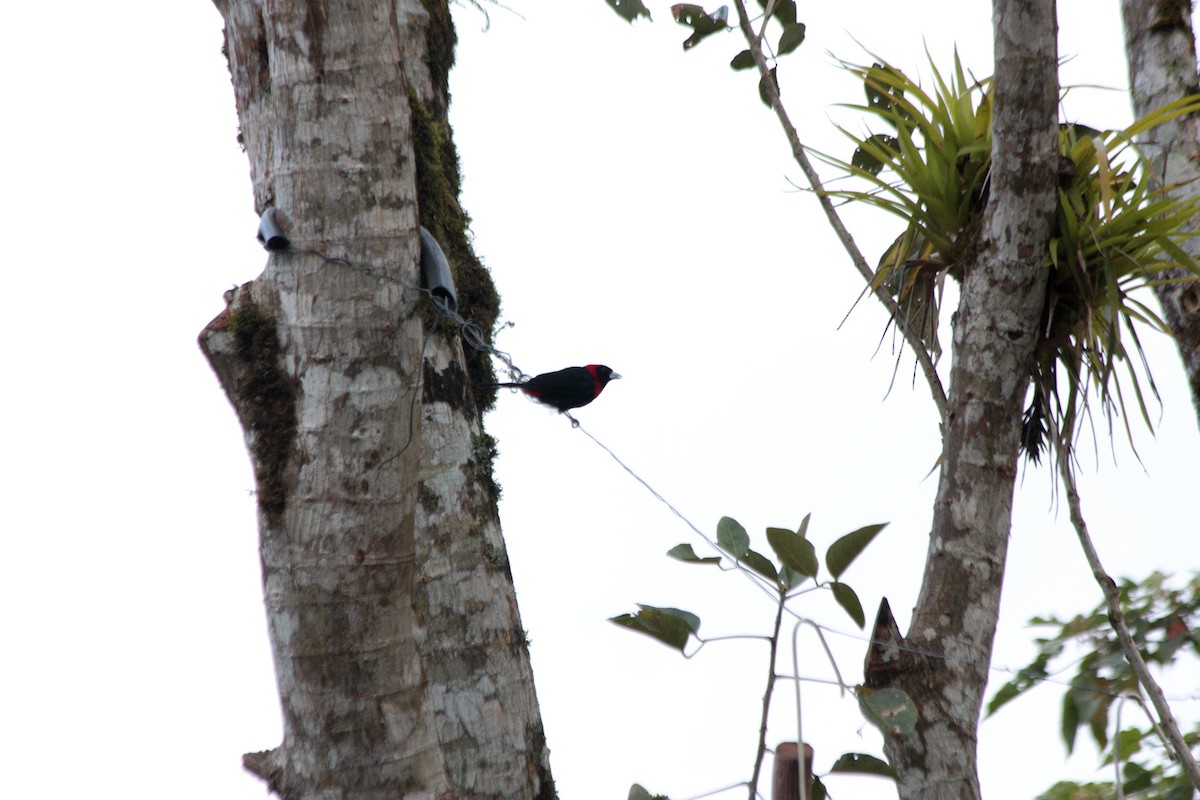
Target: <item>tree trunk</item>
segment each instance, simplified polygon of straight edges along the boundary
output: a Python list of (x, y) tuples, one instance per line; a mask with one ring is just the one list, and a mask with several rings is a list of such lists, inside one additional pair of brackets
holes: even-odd
[(272, 751), (246, 755), (245, 765), (285, 798), (553, 798), (554, 794), (527, 651), (496, 513), (497, 490), (491, 479), (492, 440), (483, 433), (473, 388), (491, 377), (487, 357), (473, 351), (465, 359), (455, 326), (442, 326), (420, 292), (418, 223), (435, 233), (454, 265), (460, 309), (489, 332), (498, 306), (491, 283), (466, 244), (464, 216), (457, 206), (457, 162), (446, 123), (447, 81), (455, 39), (445, 0), (295, 0), (215, 0), (226, 22), (226, 48), (257, 209), (275, 208), (292, 248), (271, 255), (262, 276), (228, 295), (228, 306), (201, 334), (200, 343), (240, 418), (256, 474), (264, 591), (284, 722), (284, 742)]
[(985, 213), (978, 256), (967, 266), (954, 325), (953, 355), (940, 477), (924, 579), (903, 650), (877, 644), (867, 658), (867, 686), (903, 688), (918, 706), (919, 722), (911, 737), (886, 737), (885, 749), (899, 776), (900, 797), (906, 800), (961, 800), (980, 797), (976, 757), (977, 727), (997, 620), (1010, 526), (1021, 416), (1045, 295), (1047, 245), (1053, 221), (1057, 159), (1057, 29), (1054, 0), (994, 0), (995, 108), (990, 200)]
[[(1191, 3), (1187, 0), (1121, 0), (1134, 115), (1140, 117), (1182, 97), (1200, 92), (1194, 34), (1191, 23)], [(1200, 191), (1200, 118), (1191, 114), (1157, 127), (1140, 137), (1142, 153), (1153, 161), (1155, 178), (1181, 195), (1194, 198)], [(1196, 411), (1200, 416), (1200, 284), (1190, 281), (1155, 285), (1155, 291), (1163, 308), (1164, 318), (1174, 333), (1186, 370)], [(1194, 257), (1200, 260), (1200, 239), (1192, 238), (1181, 244)], [(1179, 278), (1190, 277), (1184, 270), (1173, 270), (1168, 277)], [(1193, 220), (1192, 229), (1200, 225), (1200, 220)]]

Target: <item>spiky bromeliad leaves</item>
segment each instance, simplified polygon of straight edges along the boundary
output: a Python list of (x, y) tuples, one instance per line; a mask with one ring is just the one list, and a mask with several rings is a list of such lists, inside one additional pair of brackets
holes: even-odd
[[(1023, 420), (1022, 449), (1035, 462), (1048, 444), (1051, 431), (1057, 430), (1064, 443), (1072, 443), (1079, 430), (1078, 421), (1094, 395), (1111, 426), (1114, 414), (1121, 417), (1130, 436), (1126, 401), (1129, 391), (1148, 427), (1151, 423), (1142, 382), (1157, 397), (1136, 330), (1136, 322), (1169, 332), (1160, 316), (1133, 296), (1137, 290), (1155, 283), (1171, 268), (1181, 268), (1200, 278), (1200, 266), (1178, 245), (1187, 235), (1183, 224), (1200, 210), (1200, 198), (1180, 199), (1144, 178), (1148, 166), (1134, 145), (1135, 136), (1168, 120), (1200, 110), (1200, 95), (1167, 105), (1120, 131), (1097, 131), (1074, 124), (1062, 124), (1057, 217), (1045, 262), (1050, 271), (1041, 338), (1031, 376), (1030, 403)], [(869, 203), (905, 220), (905, 228), (879, 262), (875, 286), (887, 286), (933, 358), (941, 354), (937, 335), (940, 301), (946, 275), (957, 278), (972, 260), (988, 192), (991, 147), (992, 79), (968, 80), (956, 52), (950, 81), (932, 66), (933, 86), (928, 90), (896, 68), (885, 63), (842, 65), (864, 83), (867, 104), (846, 106), (886, 122), (888, 132), (857, 134), (841, 129), (856, 147), (849, 162), (822, 154), (821, 159), (869, 185), (866, 190), (826, 190), (830, 196)], [(1124, 389), (1117, 367), (1128, 375)], [(1140, 378), (1132, 356), (1142, 364)]]

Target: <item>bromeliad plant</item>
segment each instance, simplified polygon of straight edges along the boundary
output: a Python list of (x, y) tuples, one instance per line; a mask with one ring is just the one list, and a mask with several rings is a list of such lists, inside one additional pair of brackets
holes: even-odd
[[(1121, 131), (1096, 131), (1074, 123), (1061, 125), (1058, 211), (1045, 262), (1050, 271), (1041, 339), (1031, 377), (1031, 399), (1024, 421), (1022, 449), (1036, 461), (1054, 428), (1066, 445), (1074, 441), (1081, 412), (1087, 412), (1094, 391), (1111, 426), (1114, 412), (1123, 418), (1130, 436), (1124, 389), (1114, 369), (1123, 365), (1139, 412), (1151, 427), (1143, 385), (1131, 356), (1136, 353), (1148, 390), (1158, 396), (1143, 356), (1135, 322), (1169, 332), (1157, 314), (1134, 296), (1137, 290), (1163, 280), (1197, 279), (1200, 267), (1179, 245), (1189, 235), (1185, 224), (1200, 211), (1200, 198), (1180, 199), (1148, 178), (1148, 165), (1134, 145), (1135, 136), (1171, 119), (1200, 110), (1200, 97), (1193, 96), (1166, 106)], [(907, 225), (878, 264), (876, 284), (890, 290), (933, 358), (941, 354), (937, 334), (940, 301), (946, 275), (958, 278), (974, 258), (984, 208), (987, 204), (991, 146), (992, 80), (969, 80), (956, 53), (949, 82), (934, 66), (931, 91), (889, 64), (842, 65), (864, 83), (867, 105), (847, 105), (883, 121), (890, 131), (860, 135), (841, 129), (856, 147), (849, 163), (824, 154), (821, 159), (869, 185), (865, 190), (826, 190), (830, 196), (868, 203), (900, 217)], [(1165, 277), (1168, 270), (1183, 270), (1187, 277)]]

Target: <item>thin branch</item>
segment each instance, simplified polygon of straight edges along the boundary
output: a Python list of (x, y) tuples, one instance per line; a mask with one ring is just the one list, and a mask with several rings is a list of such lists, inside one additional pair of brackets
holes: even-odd
[(1064, 444), (1054, 425), (1060, 476), (1063, 482), (1071, 518), (1090, 568), (1106, 599), (1111, 626), (1116, 633), (1123, 652), (1139, 682), (1149, 696), (1164, 729), (1172, 751), (1187, 773), (1194, 787), (1200, 790), (1200, 769), (1187, 744), (1173, 715), (1161, 688), (1150, 672), (1126, 625), (1116, 584), (1104, 569), (1089, 534), (1082, 513), (1080, 500), (1070, 465), (1070, 444)]
[[(869, 286), (874, 284), (876, 273), (866, 260), (838, 214), (832, 200), (823, 190), (823, 184), (804, 147), (780, 99), (775, 83), (770, 77), (770, 68), (759, 37), (753, 30), (744, 1), (735, 0), (740, 27), (760, 74), (760, 78), (792, 150), (793, 157), (816, 194), (830, 224), (855, 266)], [(916, 332), (909, 327), (897, 302), (881, 285), (872, 290), (876, 297), (889, 311), (914, 353), (927, 381), (941, 421), (945, 422), (947, 415), (947, 401), (945, 392), (932, 360)]]
[(756, 42), (760, 44), (765, 35), (768, 24), (777, 4), (777, 0), (768, 0), (764, 12), (762, 19), (762, 24), (756, 38)]
[[(793, 629), (791, 651), (793, 670), (796, 674), (795, 686), (796, 728), (796, 741), (798, 753), (797, 772), (798, 800), (810, 800), (810, 782), (808, 778), (804, 755), (805, 746), (802, 722), (802, 683), (799, 677), (799, 657), (798, 636), (801, 625), (810, 623), (820, 636), (819, 626), (809, 620), (798, 618)], [(826, 650), (832, 661), (832, 656), (826, 643)], [(835, 668), (840, 683), (842, 678)], [(825, 639), (821, 636), (823, 644)]]
[(776, 658), (778, 643), (785, 603), (785, 598), (781, 596), (778, 602), (778, 608), (770, 643), (769, 668), (767, 684), (763, 699), (759, 740), (756, 758), (751, 779), (749, 783), (750, 795), (750, 800), (754, 800), (757, 793), (757, 787), (766, 750), (766, 741), (770, 704), (777, 676), (776, 671)]

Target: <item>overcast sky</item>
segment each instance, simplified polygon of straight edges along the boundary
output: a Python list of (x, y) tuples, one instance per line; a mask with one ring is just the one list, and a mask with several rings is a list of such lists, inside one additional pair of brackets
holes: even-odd
[[(221, 42), (221, 18), (207, 1), (113, 3), (17, 3), (0, 34), (8, 112), (0, 130), (6, 307), (0, 318), (0, 349), (7, 372), (0, 468), (0, 602), (6, 654), (0, 692), (0, 797), (93, 797), (99, 786), (131, 798), (261, 798), (264, 787), (240, 769), (241, 753), (275, 747), (281, 732), (259, 584), (252, 477), (237, 421), (194, 342), (230, 287), (257, 277), (264, 264)], [(527, 373), (602, 361), (626, 376), (578, 415), (585, 427), (701, 528), (712, 532), (722, 514), (739, 518), (763, 550), (765, 526), (795, 527), (808, 511), (819, 553), (839, 535), (871, 522), (892, 523), (846, 575), (871, 614), (885, 595), (905, 627), (921, 579), (939, 446), (934, 408), (905, 355), (897, 362), (883, 312), (865, 300), (844, 320), (863, 288), (808, 194), (750, 74), (729, 71), (737, 35), (715, 36), (686, 55), (666, 4), (650, 4), (656, 21), (627, 26), (599, 0), (515, 0), (510, 11), (458, 9), (460, 44), (451, 108), (477, 250), (494, 273), (509, 323), (498, 342)], [(605, 621), (640, 602), (691, 609), (711, 636), (766, 631), (773, 609), (743, 580), (662, 557), (677, 542), (703, 543), (582, 432), (518, 395), (503, 394), (486, 424), (500, 442), (501, 511), (560, 795), (573, 800), (624, 798), (632, 782), (684, 799), (749, 777), (766, 666), (761, 642), (714, 644), (690, 661)], [(1197, 424), (1172, 344), (1146, 336), (1163, 404), (1154, 436), (1138, 432), (1139, 463), (1122, 441), (1083, 448), (1082, 499), (1102, 556), (1115, 576), (1200, 569), (1193, 512)], [(862, 3), (801, 5), (809, 39), (779, 67), (783, 97), (806, 140), (820, 148), (845, 148), (832, 124), (859, 124), (835, 103), (861, 101), (861, 88), (834, 67), (834, 58), (867, 59), (864, 47), (915, 73), (950, 61), (955, 45), (975, 75), (991, 73), (988, 2)], [(995, 666), (1016, 669), (1032, 656), (1030, 616), (1087, 610), (1100, 601), (1046, 469), (1025, 470), (1020, 478)], [(982, 780), (990, 797), (1029, 798), (1061, 777), (1104, 778), (1088, 745), (1067, 762), (1056, 730), (1061, 686), (1045, 685), (981, 727)], [(1063, 83), (1112, 87), (1072, 92), (1065, 114), (1098, 128), (1126, 125), (1129, 113), (1117, 2), (1063, 2), (1060, 13)], [(835, 687), (806, 682), (804, 727), (821, 772), (846, 750), (879, 753), (879, 738)], [(862, 635), (827, 598), (811, 596), (799, 610), (826, 625), (846, 679), (861, 681)], [(870, 259), (898, 234), (894, 219), (850, 209), (847, 219)], [(890, 796), (878, 779), (830, 779), (837, 799)], [(811, 634), (801, 635), (802, 673), (824, 679), (832, 674)], [(791, 738), (790, 687), (772, 717), (770, 744)], [(1168, 694), (1195, 695), (1194, 676), (1172, 675)], [(1196, 702), (1179, 703), (1180, 716), (1195, 720)]]

